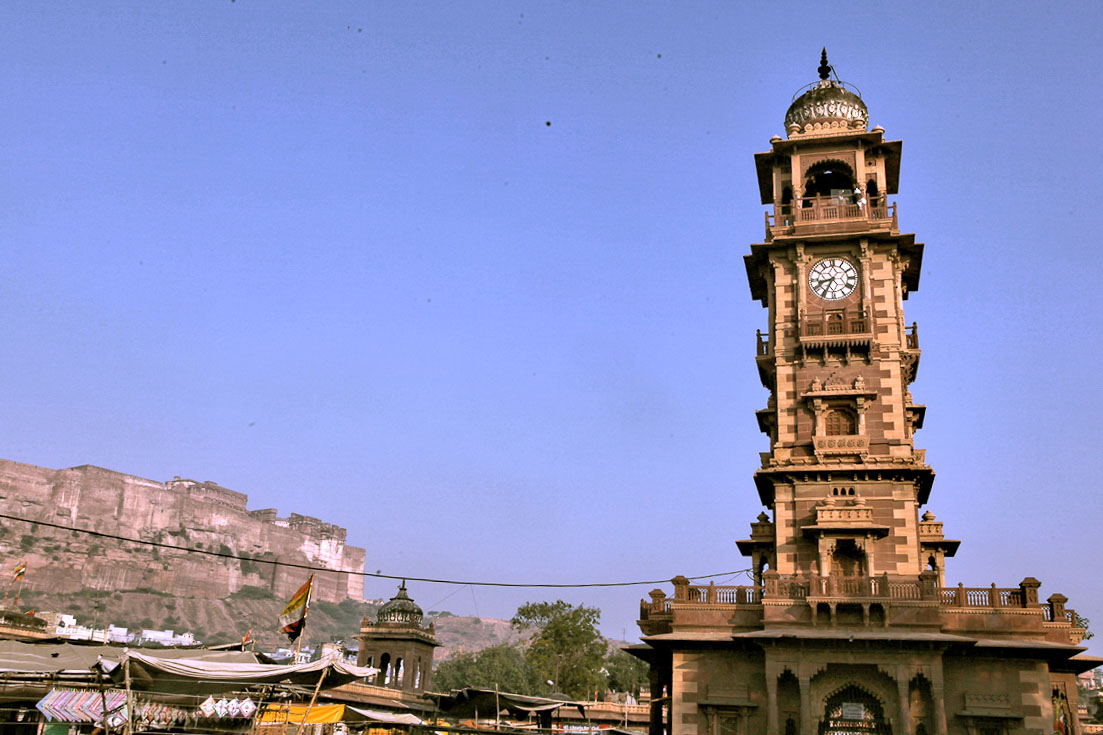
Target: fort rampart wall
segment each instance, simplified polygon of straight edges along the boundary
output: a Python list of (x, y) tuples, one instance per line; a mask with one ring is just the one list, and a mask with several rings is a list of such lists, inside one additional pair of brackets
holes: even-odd
[(286, 519), (279, 518), (275, 510), (247, 511), (247, 495), (210, 483), (177, 478), (163, 483), (89, 465), (57, 470), (0, 459), (0, 511), (6, 515), (141, 540), (217, 552), (222, 557), (110, 540), (7, 520), (0, 520), (0, 555), (31, 557), (35, 573), (28, 576), (27, 584), (47, 586), (55, 592), (75, 592), (82, 589), (119, 590), (146, 588), (176, 594), (220, 599), (246, 586), (265, 587), (278, 597), (289, 596), (305, 581), (309, 571), (284, 565), (301, 564), (333, 570), (316, 574), (315, 598), (332, 602), (363, 599), (364, 549), (345, 545), (346, 529), (310, 517), (292, 514)]

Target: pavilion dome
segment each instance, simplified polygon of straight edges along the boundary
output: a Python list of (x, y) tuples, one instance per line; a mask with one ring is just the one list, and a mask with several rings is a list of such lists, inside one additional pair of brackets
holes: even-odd
[(827, 62), (826, 50), (823, 50), (819, 69), (820, 81), (802, 88), (789, 107), (785, 117), (785, 127), (788, 137), (817, 133), (866, 131), (868, 124), (868, 109), (859, 94), (849, 88), (845, 82), (829, 79), (833, 69)]
[(423, 618), (423, 611), (408, 595), (403, 581), (396, 595), (379, 609), (376, 620), (380, 623), (401, 623), (411, 625), (420, 625)]

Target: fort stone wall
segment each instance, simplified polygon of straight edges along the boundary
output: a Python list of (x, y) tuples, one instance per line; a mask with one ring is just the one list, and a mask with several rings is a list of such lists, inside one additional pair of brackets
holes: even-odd
[[(0, 513), (36, 523), (0, 519), (0, 559), (28, 559), (27, 585), (65, 594), (87, 589), (114, 590), (152, 589), (174, 595), (213, 598), (227, 597), (246, 586), (267, 588), (275, 597), (291, 596), (310, 574), (302, 566), (325, 568), (316, 574), (315, 599), (338, 603), (346, 599), (363, 600), (364, 549), (346, 545), (346, 529), (298, 513), (282, 520), (275, 509), (248, 512), (247, 495), (212, 483), (176, 478), (164, 483), (89, 465), (57, 470), (0, 459)], [(128, 538), (209, 551), (218, 555), (198, 554), (115, 540), (40, 525), (45, 523)]]

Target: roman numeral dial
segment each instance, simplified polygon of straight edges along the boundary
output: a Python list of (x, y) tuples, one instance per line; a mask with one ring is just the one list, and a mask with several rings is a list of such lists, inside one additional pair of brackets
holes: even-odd
[(808, 281), (810, 289), (819, 297), (828, 301), (838, 301), (853, 293), (857, 284), (857, 270), (854, 264), (844, 258), (823, 258), (813, 265), (809, 272)]

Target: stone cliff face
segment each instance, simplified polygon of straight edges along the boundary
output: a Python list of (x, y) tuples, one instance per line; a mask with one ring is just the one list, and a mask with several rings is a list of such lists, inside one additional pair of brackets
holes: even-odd
[(363, 601), (363, 577), (348, 572), (364, 572), (365, 549), (345, 545), (345, 529), (297, 513), (280, 519), (274, 509), (247, 511), (247, 495), (210, 483), (178, 478), (162, 483), (88, 465), (57, 470), (0, 459), (0, 513), (34, 521), (240, 556), (283, 562), (273, 564), (161, 549), (0, 518), (0, 574), (24, 558), (29, 561), (25, 587), (60, 594), (89, 590), (154, 590), (180, 597), (223, 598), (247, 586), (265, 588), (278, 598), (290, 597), (310, 573), (282, 565), (294, 562), (332, 570), (316, 573), (314, 599), (337, 603), (347, 599)]

